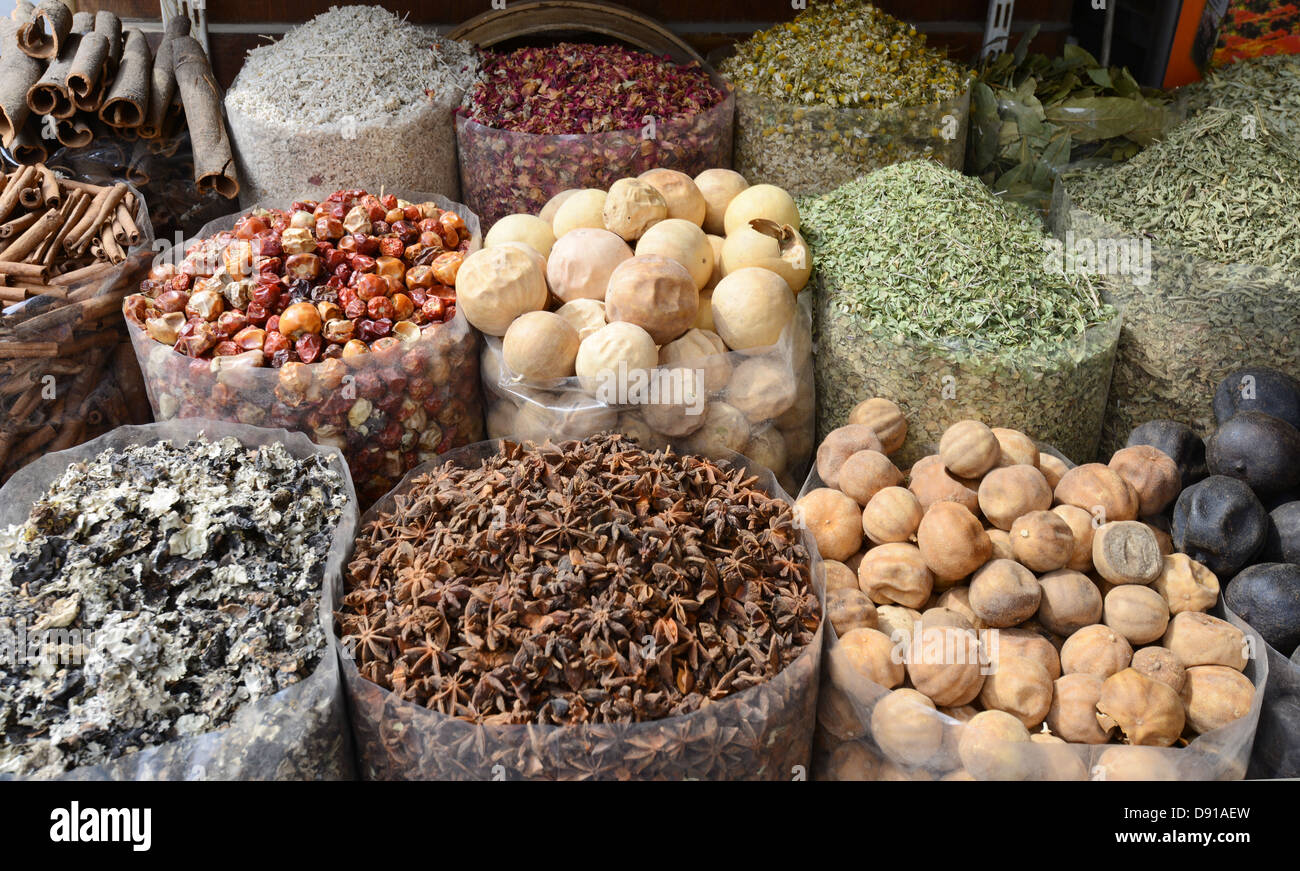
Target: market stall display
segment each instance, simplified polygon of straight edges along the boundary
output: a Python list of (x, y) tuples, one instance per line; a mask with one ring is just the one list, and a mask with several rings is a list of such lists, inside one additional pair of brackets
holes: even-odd
[(470, 446), (415, 471), (363, 519), (337, 620), (363, 777), (374, 779), (787, 779), (808, 762), (821, 638), (821, 565), (773, 476), (736, 458), (719, 461), (641, 449), (622, 435), (608, 434), (581, 441), (537, 444), (502, 441)]
[(801, 230), (817, 254), (813, 282), (816, 292), (818, 351), (818, 430), (821, 437), (843, 424), (861, 395), (880, 395), (902, 405), (911, 423), (902, 462), (911, 462), (933, 448), (950, 422), (965, 417), (994, 419), (1053, 444), (1070, 456), (1086, 461), (1096, 456), (1121, 315), (1100, 299), (1091, 275), (1051, 263), (1052, 246), (1030, 211), (997, 198), (981, 183), (927, 160), (889, 166), (823, 195), (800, 200)]
[(1079, 45), (1066, 45), (1060, 58), (1028, 53), (1028, 46), (1038, 30), (1034, 28), (1023, 36), (1014, 52), (992, 55), (982, 66), (971, 90), (971, 119), (965, 168), (1001, 195), (1031, 207), (1046, 215), (1050, 206), (1055, 177), (1064, 167), (1084, 161), (1101, 166), (1128, 160), (1153, 142), (1179, 118), (1168, 95), (1159, 90), (1140, 87), (1127, 68), (1105, 67)]
[(1246, 365), (1272, 366), (1293, 376), (1300, 375), (1300, 289), (1295, 278), (1300, 259), (1300, 149), (1261, 118), (1252, 132), (1236, 113), (1211, 107), (1175, 128), (1166, 138), (1124, 165), (1065, 174), (1056, 190), (1052, 217), (1055, 233), (1070, 253), (1081, 245), (1108, 249), (1091, 264), (1108, 298), (1124, 310), (1124, 321), (1105, 418), (1102, 448), (1113, 451), (1135, 425), (1150, 419), (1176, 420), (1205, 433), (1212, 424), (1204, 398), (1230, 371)]
[[(970, 780), (1231, 779), (1244, 777), (1269, 670), (1265, 660), (1249, 656), (1262, 643), (1255, 631), (1226, 611), (1227, 620), (1207, 613), (1219, 602), (1219, 578), (1207, 565), (1172, 550), (1168, 534), (1144, 521), (1185, 498), (1176, 462), (1155, 448), (1132, 447), (1116, 453), (1108, 462), (1071, 466), (1020, 432), (968, 419), (954, 422), (943, 432), (937, 452), (914, 463), (906, 479), (869, 423), (848, 424), (827, 435), (796, 507), (827, 563), (827, 619), (831, 624), (820, 703), (818, 772), (830, 779)], [(861, 405), (857, 418), (879, 420), (883, 432), (898, 430), (901, 408), (876, 398)]]
[(336, 189), (362, 186), (374, 191), (433, 190), (455, 199), (459, 192), (452, 113), (477, 70), (477, 53), (465, 43), (439, 39), (378, 6), (334, 7), (291, 31), (280, 41), (252, 50), (226, 96), (225, 106), (245, 188), (242, 202), (247, 205), (263, 200), (288, 201), (298, 197), (324, 197)]
[(836, 0), (809, 6), (794, 18), (737, 44), (718, 69), (736, 88), (736, 169), (748, 177), (761, 177), (796, 194), (823, 193), (881, 166), (928, 157), (960, 171), (965, 156), (970, 97), (968, 89), (969, 71), (926, 43), (926, 37), (915, 28), (860, 0)]
[(567, 189), (607, 188), (618, 179), (660, 167), (694, 175), (710, 167), (730, 166), (734, 101), (725, 83), (696, 60), (686, 64), (619, 46), (562, 42), (551, 46), (521, 48), (507, 52), (485, 52), (481, 76), (468, 91), (456, 118), (463, 200), (489, 225), (511, 213), (537, 213), (549, 199)]
[(417, 464), (482, 436), (477, 369), (478, 337), (459, 313), (454, 284), (461, 262), (481, 243), (476, 218), (461, 206), (436, 196), (412, 195), (410, 199), (346, 189), (319, 201), (295, 201), (287, 209), (264, 206), (207, 225), (179, 263), (161, 262), (122, 305), (155, 413), (159, 420), (193, 416), (296, 429), (344, 452), (364, 505), (371, 504)]
[(714, 168), (692, 177), (663, 168), (616, 181), (607, 192), (597, 189), (561, 193), (550, 220), (528, 215), (509, 215), (489, 229), (484, 250), (468, 259), (457, 280), (458, 300), (469, 322), (486, 335), (481, 368), (488, 400), (488, 437), (578, 438), (611, 429), (630, 434), (649, 449), (673, 444), (683, 451), (717, 458), (736, 451), (760, 462), (793, 490), (811, 452), (813, 412), (810, 306), (800, 294), (809, 280), (814, 256), (799, 231), (800, 214), (791, 195), (770, 184), (750, 184), (734, 171)]
[(0, 777), (95, 779), (338, 779), (351, 775), (350, 744), (344, 729), (338, 670), (325, 620), (337, 600), (339, 573), (356, 524), (355, 499), (338, 451), (316, 447), (301, 435), (205, 421), (183, 421), (118, 429), (77, 449), (47, 456), (15, 475), (0, 492), (0, 621), (6, 641), (16, 644), (0, 685)]
[(1141, 423), (1129, 436), (1129, 445), (1164, 445), (1196, 473), (1167, 517), (1174, 547), (1213, 568), (1224, 586), (1224, 604), (1260, 633), (1267, 647), (1257, 652), (1269, 660), (1270, 677), (1251, 764), (1251, 777), (1293, 777), (1300, 773), (1300, 671), (1295, 662), (1300, 645), (1300, 382), (1283, 372), (1265, 367), (1247, 367), (1228, 374), (1214, 391), (1212, 409), (1216, 426), (1205, 438), (1172, 420)]
[(119, 307), (131, 284), (146, 268), (153, 237), (146, 206), (138, 192), (124, 184), (101, 187), (63, 179), (44, 166), (21, 167), (4, 176), (0, 200), (0, 378), (0, 482), (42, 454), (71, 447), (122, 424), (148, 422), (149, 414), (138, 369), (128, 348)]

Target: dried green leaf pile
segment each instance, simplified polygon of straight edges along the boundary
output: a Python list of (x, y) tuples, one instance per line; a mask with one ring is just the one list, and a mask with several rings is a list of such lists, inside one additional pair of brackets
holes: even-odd
[(1002, 421), (1057, 446), (1073, 459), (1089, 460), (1095, 451), (1116, 328), (1115, 310), (1102, 302), (1089, 276), (1049, 269), (1047, 240), (1030, 212), (998, 198), (979, 182), (926, 160), (885, 167), (822, 196), (801, 201), (802, 230), (818, 253), (816, 272), (820, 337), (818, 375), (821, 434), (842, 423), (853, 405), (871, 395), (885, 396), (900, 404), (913, 422), (904, 456), (912, 458), (937, 441), (945, 426), (963, 416)]
[(1174, 120), (1168, 97), (1159, 91), (1141, 88), (1126, 68), (1105, 67), (1080, 46), (1067, 45), (1059, 58), (1026, 52), (1032, 33), (1024, 37), (1013, 53), (1003, 53), (985, 65), (972, 87), (971, 126), (967, 156), (967, 170), (1007, 197), (1046, 211), (1056, 173), (1070, 163), (1087, 159), (1109, 164), (1126, 161), (1151, 144)]
[(1277, 128), (1294, 139), (1300, 140), (1300, 55), (1271, 55), (1242, 61), (1213, 71), (1205, 80), (1187, 86), (1178, 93), (1190, 115), (1212, 106), (1228, 110), (1240, 116), (1248, 113), (1267, 118)]

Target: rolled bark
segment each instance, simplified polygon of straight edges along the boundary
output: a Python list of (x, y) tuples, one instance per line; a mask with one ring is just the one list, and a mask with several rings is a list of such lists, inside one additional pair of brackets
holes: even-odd
[(75, 118), (58, 120), (56, 130), (58, 140), (62, 145), (72, 148), (82, 148), (89, 144), (94, 138), (93, 133), (87, 125)]
[(27, 103), (32, 112), (38, 115), (52, 115), (57, 119), (68, 119), (75, 113), (76, 109), (69, 97), (66, 87), (66, 80), (73, 67), (81, 36), (73, 33), (65, 40), (61, 53), (46, 69), (39, 81), (32, 85), (27, 94)]
[(222, 97), (207, 57), (200, 43), (191, 36), (176, 36), (170, 41), (178, 89), (182, 98), (195, 159), (195, 181), (198, 192), (204, 195), (211, 189), (229, 200), (237, 196), (239, 188), (232, 152), (222, 113)]
[(110, 46), (107, 37), (99, 33), (88, 33), (81, 38), (76, 55), (65, 79), (65, 88), (78, 108), (86, 111), (83, 102), (95, 96), (103, 79), (104, 67)]
[(138, 127), (145, 119), (149, 101), (152, 60), (146, 38), (140, 30), (134, 28), (128, 31), (119, 68), (99, 113), (101, 120), (115, 127)]
[(40, 185), (42, 201), (45, 206), (51, 208), (57, 208), (62, 204), (63, 199), (58, 177), (45, 166), (39, 168), (42, 175)]
[(40, 134), (40, 123), (37, 117), (29, 113), (26, 122), (18, 133), (8, 145), (11, 155), (16, 162), (26, 165), (31, 165), (45, 162), (48, 157), (48, 150)]
[(111, 81), (116, 74), (123, 50), (123, 35), (121, 21), (115, 13), (101, 10), (96, 15), (94, 32), (101, 34), (108, 40), (109, 50), (105, 62), (105, 72), (103, 78), (105, 82)]
[(36, 8), (31, 20), (20, 26), (17, 32), (18, 45), (21, 50), (32, 57), (49, 60), (56, 58), (60, 55), (63, 44), (72, 30), (73, 12), (59, 0), (44, 0)]
[(19, 50), (15, 36), (6, 40), (0, 59), (0, 137), (7, 148), (23, 127), (31, 111), (27, 101), (27, 93), (41, 78), (45, 68), (45, 63)]
[(11, 14), (12, 20), (21, 24), (30, 21), (35, 11), (35, 6), (28, 0), (19, 0)]
[(85, 34), (92, 32), (94, 28), (96, 15), (94, 12), (84, 11), (78, 11), (73, 14), (71, 33)]
[(22, 191), (31, 185), (36, 175), (36, 169), (31, 166), (27, 166), (9, 176), (3, 192), (0, 196), (0, 221), (5, 221), (13, 211), (17, 204)]
[(154, 58), (152, 70), (152, 78), (148, 110), (146, 119), (139, 129), (141, 136), (151, 139), (159, 137), (166, 124), (166, 116), (171, 110), (176, 94), (176, 80), (169, 37), (164, 37)]

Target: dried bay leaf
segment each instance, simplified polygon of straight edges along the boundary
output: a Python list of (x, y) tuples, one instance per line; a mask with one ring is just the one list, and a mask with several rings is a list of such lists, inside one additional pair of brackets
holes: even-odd
[(1073, 99), (1047, 110), (1047, 118), (1054, 122), (1069, 126), (1078, 142), (1089, 142), (1126, 135), (1128, 131), (1142, 127), (1145, 122), (1146, 104), (1119, 97), (1083, 97)]

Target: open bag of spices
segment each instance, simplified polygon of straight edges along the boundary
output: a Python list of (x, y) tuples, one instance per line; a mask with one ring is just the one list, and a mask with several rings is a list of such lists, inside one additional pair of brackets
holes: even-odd
[(457, 277), (458, 302), (469, 321), (486, 336), (481, 368), (488, 403), (487, 427), (489, 438), (580, 438), (610, 429), (624, 432), (652, 450), (672, 444), (684, 452), (716, 457), (741, 452), (772, 471), (787, 490), (795, 490), (811, 454), (815, 407), (809, 294), (805, 293), (814, 257), (799, 231), (800, 214), (792, 196), (774, 185), (750, 182), (734, 171), (714, 167), (694, 177), (664, 168), (616, 181), (608, 191), (595, 189), (558, 194), (536, 215), (507, 215), (488, 230), (484, 249), (470, 256)]
[(464, 206), (431, 194), (375, 195), (353, 190), (337, 192), (324, 200), (260, 206), (206, 225), (178, 263), (162, 263), (124, 304), (129, 329), (157, 418), (202, 417), (293, 429), (344, 452), (363, 504), (379, 499), (412, 467), (454, 447), (479, 440), (483, 431), (478, 376), (478, 336), (458, 310), (453, 285), (462, 260), (481, 245), (478, 221)]
[(1214, 422), (1203, 399), (1225, 375), (1244, 366), (1268, 366), (1300, 378), (1300, 187), (1300, 148), (1263, 117), (1210, 108), (1188, 120), (1131, 162), (1112, 169), (1089, 169), (1063, 174), (1054, 191), (1052, 223), (1064, 256), (1080, 270), (1096, 274), (1107, 299), (1125, 312), (1104, 424), (1103, 449), (1118, 448), (1137, 424), (1156, 419), (1175, 420), (1207, 433)]
[(1108, 462), (1075, 466), (1018, 430), (963, 419), (944, 430), (937, 449), (904, 471), (894, 463), (909, 426), (899, 406), (881, 397), (855, 406), (850, 423), (829, 433), (795, 508), (825, 559), (827, 639), (818, 716), (817, 777), (844, 780), (1213, 780), (1244, 778), (1271, 675), (1260, 635), (1223, 607), (1214, 571), (1179, 552), (1157, 518), (1181, 492), (1181, 475), (1174, 459), (1145, 444), (1116, 453)]
[(708, 168), (731, 166), (734, 101), (727, 83), (698, 61), (685, 65), (619, 46), (562, 43), (546, 47), (524, 47), (508, 53), (485, 53), (482, 76), (469, 89), (455, 117), (462, 197), (488, 227), (510, 213), (535, 213), (553, 196), (569, 189), (607, 188), (617, 179), (658, 167), (678, 170), (692, 176)]
[(352, 749), (328, 622), (341, 593), (340, 572), (358, 521), (355, 493), (339, 451), (313, 444), (301, 434), (204, 419), (122, 427), (77, 448), (45, 456), (19, 472), (0, 491), (0, 640), (7, 655), (0, 662), (0, 778), (148, 780), (215, 779), (350, 779), (353, 773)]
[(1068, 269), (1031, 211), (999, 199), (978, 181), (928, 161), (913, 161), (880, 169), (824, 195), (800, 199), (803, 230), (817, 254), (813, 277), (816, 299), (818, 437), (846, 422), (850, 410), (864, 396), (882, 396), (903, 407), (910, 424), (900, 461), (911, 464), (952, 423), (965, 417), (995, 420), (1054, 445), (1071, 457), (1089, 461), (1096, 455), (1121, 322), (1120, 312), (1103, 302), (1091, 276)]
[(0, 483), (45, 452), (63, 450), (124, 424), (149, 422), (151, 416), (120, 312), (121, 301), (150, 266), (153, 236), (146, 203), (137, 189), (124, 183), (96, 185), (65, 178), (42, 166), (21, 167), (5, 177), (0, 203), (0, 365)]
[(820, 560), (771, 474), (738, 457), (719, 461), (640, 449), (623, 435), (609, 434), (560, 443), (485, 442), (451, 452), (442, 465), (422, 465), (363, 517), (336, 622), (362, 774), (365, 779), (540, 780), (609, 779), (790, 779), (807, 775), (822, 637)]
[(969, 71), (926, 44), (926, 37), (913, 27), (866, 3), (837, 1), (808, 7), (791, 21), (774, 26), (727, 50), (718, 67), (736, 89), (736, 169), (749, 177), (758, 177), (800, 195), (825, 192), (884, 165), (928, 157), (960, 172), (965, 157), (970, 98)]

